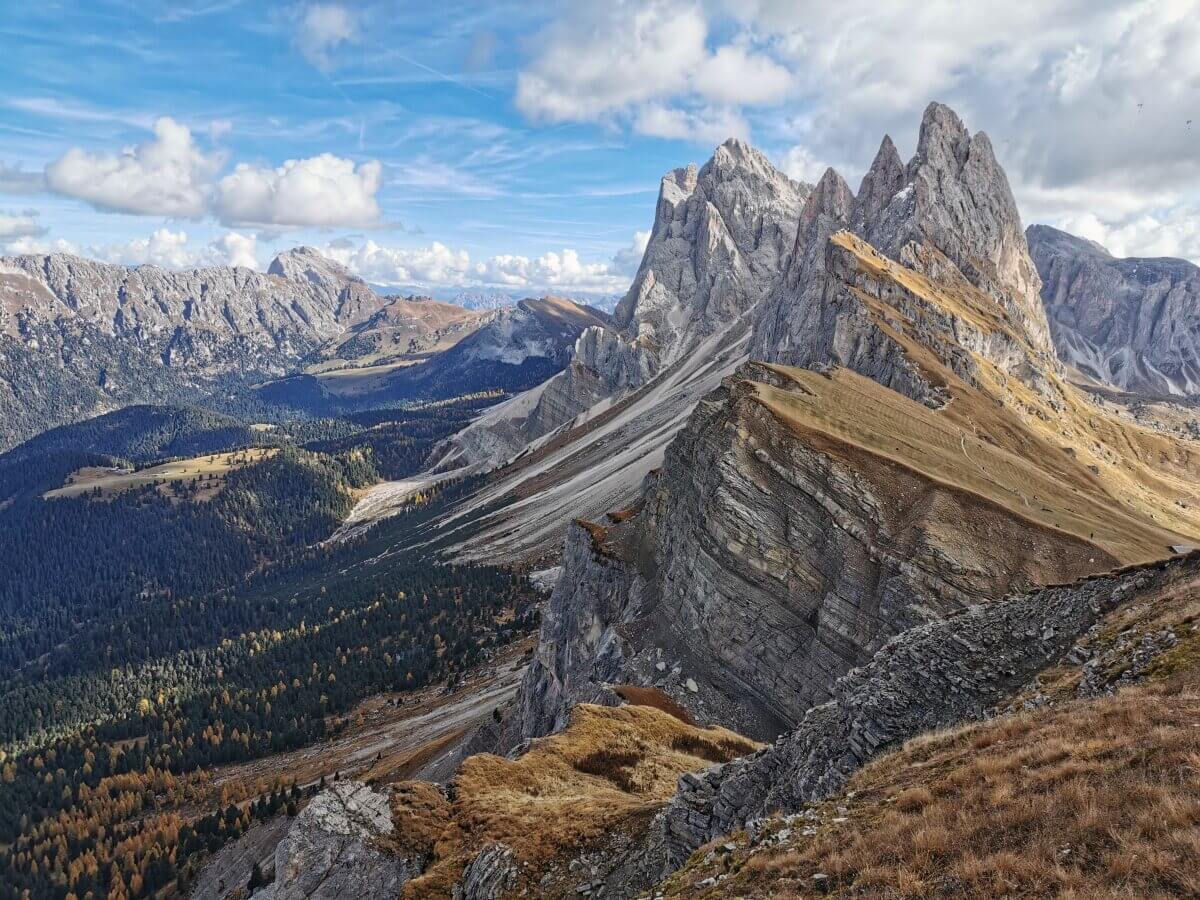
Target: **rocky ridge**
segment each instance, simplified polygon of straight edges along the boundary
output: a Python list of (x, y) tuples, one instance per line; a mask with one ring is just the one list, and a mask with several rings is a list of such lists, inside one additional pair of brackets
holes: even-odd
[(1200, 394), (1200, 280), (1200, 268), (1187, 261), (1176, 259), (1117, 259), (1098, 244), (1043, 225), (1032, 225), (1027, 232), (1028, 244), (1044, 285), (1042, 295), (1059, 356), (1094, 382), (1147, 396)]
[(438, 454), (438, 464), (492, 468), (560, 428), (578, 423), (598, 407), (606, 407), (682, 363), (702, 344), (724, 350), (746, 334), (736, 327), (761, 298), (792, 246), (797, 213), (812, 189), (776, 170), (762, 153), (737, 139), (723, 143), (703, 167), (693, 165), (670, 172), (662, 179), (652, 233), (633, 283), (616, 308), (613, 329), (591, 328), (578, 339), (570, 366), (527, 397), (518, 397), (451, 440)]
[[(809, 706), (824, 701), (838, 678), (867, 660), (892, 635), (1019, 587), (1068, 580), (1112, 565), (1164, 556), (1200, 523), (1174, 502), (1196, 465), (1191, 450), (1168, 441), (1175, 487), (1135, 497), (1125, 463), (1140, 470), (1133, 480), (1162, 478), (1171, 466), (1127, 455), (1129, 445), (1158, 446), (1159, 436), (1102, 421), (1060, 378), (1041, 316), (1027, 309), (1038, 288), (1008, 187), (984, 137), (969, 139), (957, 117), (936, 103), (926, 112), (918, 153), (906, 168), (907, 186), (885, 203), (885, 194), (904, 183), (890, 141), (886, 140), (857, 200), (835, 172), (826, 173), (800, 213), (796, 247), (777, 285), (755, 313), (754, 355), (810, 366), (807, 372), (751, 364), (703, 400), (667, 449), (662, 469), (646, 483), (635, 515), (578, 526), (569, 539), (564, 572), (544, 620), (542, 638), (503, 747), (560, 727), (572, 703), (602, 699), (608, 683), (653, 683), (701, 716), (764, 738), (796, 726)], [(973, 197), (984, 224), (948, 239), (945, 223), (971, 213), (958, 204)], [(897, 253), (892, 259), (846, 227), (853, 222)], [(1115, 515), (1126, 521), (1121, 535), (1108, 529)], [(964, 272), (950, 254), (972, 261)]]

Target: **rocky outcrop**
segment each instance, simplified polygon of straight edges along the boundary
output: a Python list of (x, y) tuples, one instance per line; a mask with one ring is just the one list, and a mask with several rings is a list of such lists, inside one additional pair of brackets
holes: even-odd
[(1027, 231), (1028, 242), (1043, 283), (1042, 294), (1057, 352), (1063, 361), (1098, 383), (1149, 396), (1200, 394), (1200, 267), (1181, 259), (1115, 258), (1098, 244), (1043, 225), (1033, 225)]
[(453, 887), (453, 900), (498, 900), (515, 879), (516, 873), (515, 859), (512, 850), (502, 843), (493, 843), (480, 852), (465, 868), (461, 881)]
[(876, 756), (921, 733), (982, 718), (1026, 685), (1035, 675), (1068, 654), (1077, 640), (1103, 617), (1139, 592), (1197, 565), (1194, 557), (1039, 591), (968, 609), (955, 617), (910, 629), (885, 644), (866, 665), (850, 672), (836, 683), (829, 701), (808, 711), (798, 728), (763, 751), (679, 780), (679, 792), (667, 809), (663, 824), (671, 862), (678, 867), (701, 844), (774, 812), (790, 812), (839, 790), (852, 773)]
[(275, 883), (254, 895), (265, 900), (394, 900), (405, 882), (420, 874), (422, 867), (419, 861), (407, 859), (375, 846), (376, 841), (393, 831), (389, 796), (359, 782), (345, 781), (338, 783), (317, 795), (299, 815), (275, 851)]

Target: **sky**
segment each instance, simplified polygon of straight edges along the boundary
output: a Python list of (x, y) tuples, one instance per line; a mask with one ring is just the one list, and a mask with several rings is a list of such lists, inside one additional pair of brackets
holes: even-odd
[(885, 132), (910, 156), (923, 108), (931, 99), (951, 104), (972, 130), (987, 130), (1013, 186), (1025, 222), (1045, 222), (1099, 241), (1117, 255), (1171, 255), (1200, 261), (1200, 0), (888, 3), (844, 0), (836, 5), (798, 0), (646, 0), (639, 2), (256, 2), (233, 0), (39, 2), (0, 2), (0, 248), (9, 253), (62, 250), (116, 262), (182, 268), (213, 263), (266, 267), (276, 251), (300, 244), (316, 246), (372, 282), (451, 296), (458, 292), (613, 296), (628, 287), (651, 227), (659, 180), (669, 169), (706, 159), (727, 136), (747, 138), (793, 177), (813, 182), (831, 165), (856, 186)]

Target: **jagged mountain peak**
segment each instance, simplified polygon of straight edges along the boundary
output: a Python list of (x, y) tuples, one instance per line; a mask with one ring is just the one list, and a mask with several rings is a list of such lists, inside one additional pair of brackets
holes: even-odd
[(904, 185), (906, 177), (906, 168), (890, 136), (885, 134), (875, 158), (861, 182), (852, 217), (852, 224), (856, 232), (863, 233), (869, 224), (876, 220)]
[(341, 285), (352, 282), (365, 285), (362, 279), (352, 273), (343, 265), (325, 256), (312, 246), (301, 245), (277, 254), (268, 267), (268, 274), (280, 276), (293, 280), (306, 281), (331, 285)]
[(654, 350), (656, 358), (651, 370), (672, 363), (696, 341), (728, 325), (759, 301), (792, 247), (799, 212), (812, 187), (795, 181), (772, 165), (765, 155), (740, 139), (730, 139), (715, 149), (713, 156), (698, 170), (694, 165), (670, 171), (663, 179), (651, 237), (635, 279), (617, 307), (614, 320), (627, 336)]

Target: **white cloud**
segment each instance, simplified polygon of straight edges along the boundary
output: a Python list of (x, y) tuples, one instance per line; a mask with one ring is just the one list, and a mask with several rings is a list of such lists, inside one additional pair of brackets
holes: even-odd
[(133, 239), (123, 244), (112, 244), (89, 248), (88, 254), (104, 261), (128, 265), (154, 265), (168, 269), (188, 268), (195, 265), (195, 257), (187, 247), (188, 238), (185, 232), (161, 228), (156, 230), (147, 238)]
[(230, 231), (209, 243), (206, 254), (212, 264), (219, 265), (240, 266), (253, 269), (260, 269), (257, 254), (257, 240), (255, 236)]
[(886, 132), (911, 153), (922, 109), (934, 98), (954, 106), (972, 128), (987, 130), (1012, 183), (1025, 219), (1063, 225), (1088, 213), (1136, 252), (1160, 251), (1170, 245), (1186, 256), (1194, 211), (1200, 208), (1200, 94), (1200, 0), (1023, 0), (965, 5), (956, 0), (882, 4), (874, 0), (843, 0), (834, 16), (820, 0), (654, 0), (635, 9), (626, 3), (568, 5), (541, 34), (518, 82), (517, 107), (533, 121), (597, 121), (659, 136), (707, 139), (739, 122), (773, 144), (791, 174), (812, 182), (822, 169), (815, 160), (837, 163), (853, 185)]
[(1116, 257), (1176, 257), (1188, 259), (1200, 265), (1200, 211), (1195, 207), (1184, 206), (1135, 216), (1116, 224), (1105, 221), (1091, 213), (1064, 218), (1059, 224), (1063, 229), (1102, 244)]
[(648, 244), (651, 232), (647, 230), (640, 230), (635, 232), (631, 244), (617, 251), (612, 260), (612, 268), (614, 272), (631, 278), (636, 274)]
[[(473, 262), (467, 250), (455, 250), (439, 242), (416, 248), (387, 247), (370, 240), (358, 246), (346, 241), (336, 241), (322, 248), (323, 253), (346, 266), (369, 282), (388, 285), (452, 287), (496, 287), (533, 293), (552, 291), (600, 294), (620, 293), (628, 287), (631, 275), (619, 267), (616, 261), (588, 263), (582, 260), (576, 250), (570, 249), (547, 253), (535, 258), (514, 254), (501, 254)], [(647, 232), (639, 232), (634, 239), (635, 246), (649, 238)]]
[(778, 102), (789, 94), (793, 86), (792, 76), (788, 69), (766, 56), (754, 53), (745, 46), (730, 44), (719, 48), (696, 69), (692, 78), (693, 87), (708, 100), (731, 104), (766, 104)]
[(24, 236), (8, 242), (5, 247), (5, 252), (12, 255), (24, 255), (28, 254), (39, 255), (54, 253), (63, 253), (74, 254), (78, 253), (77, 247), (70, 242), (62, 239), (46, 240), (32, 236)]
[(368, 281), (383, 284), (431, 284), (454, 285), (466, 284), (471, 267), (470, 255), (465, 251), (455, 251), (436, 241), (426, 248), (389, 248), (370, 240), (357, 248), (347, 242), (337, 242), (324, 247), (322, 253), (341, 263)]
[(185, 231), (173, 231), (166, 227), (157, 229), (147, 237), (130, 239), (126, 242), (87, 246), (82, 250), (83, 255), (112, 263), (131, 266), (152, 265), (171, 270), (177, 270), (208, 266), (241, 266), (259, 270), (256, 236), (229, 231), (200, 248), (193, 248)]
[(33, 194), (42, 192), (46, 187), (44, 174), (40, 172), (30, 172), (23, 169), (19, 166), (13, 166), (0, 162), (0, 194)]
[(241, 163), (218, 183), (215, 205), (218, 217), (225, 222), (263, 225), (325, 227), (344, 225), (369, 225), (379, 222), (380, 212), (376, 197), (382, 182), (382, 167), (378, 161), (370, 161), (355, 165), (353, 161), (326, 153), (309, 159), (287, 161), (277, 169)]
[(717, 145), (730, 137), (745, 137), (749, 130), (745, 120), (733, 110), (707, 108), (695, 111), (651, 103), (639, 108), (634, 119), (635, 128), (643, 134), (672, 139), (693, 140)]
[(824, 164), (819, 162), (805, 146), (797, 145), (790, 148), (784, 155), (780, 163), (781, 168), (787, 175), (793, 179), (815, 185), (820, 179), (828, 167)]
[(198, 217), (206, 212), (211, 179), (221, 162), (218, 158), (206, 155), (197, 148), (187, 127), (168, 117), (162, 117), (154, 122), (154, 139), (114, 154), (88, 152), (74, 147), (46, 168), (46, 183), (56, 192), (83, 200), (102, 210), (179, 217)]
[(687, 0), (653, 0), (641, 3), (624, 2), (575, 4), (539, 36), (540, 51), (517, 79), (516, 106), (531, 119), (550, 122), (623, 120), (642, 133), (655, 136), (714, 142), (746, 133), (745, 120), (730, 106), (776, 103), (792, 90), (791, 72), (750, 43), (748, 35), (710, 50), (708, 21), (701, 5)]
[(166, 116), (154, 122), (154, 139), (116, 153), (90, 153), (74, 147), (46, 168), (46, 184), (57, 193), (86, 201), (100, 210), (193, 219), (212, 216), (227, 224), (285, 227), (365, 226), (379, 223), (380, 211), (376, 197), (382, 183), (382, 165), (376, 160), (358, 163), (327, 153), (306, 159), (288, 160), (278, 167), (241, 163), (223, 177), (217, 178), (225, 160), (220, 153), (206, 153), (197, 146), (189, 128)]
[(20, 212), (0, 210), (0, 240), (4, 240), (39, 236), (45, 233), (45, 229), (37, 220), (38, 213), (33, 210), (27, 210)]
[(355, 14), (346, 7), (336, 4), (312, 4), (304, 8), (296, 25), (295, 39), (297, 47), (310, 62), (322, 69), (329, 67), (331, 52), (341, 45), (356, 40), (358, 33), (358, 25)]

